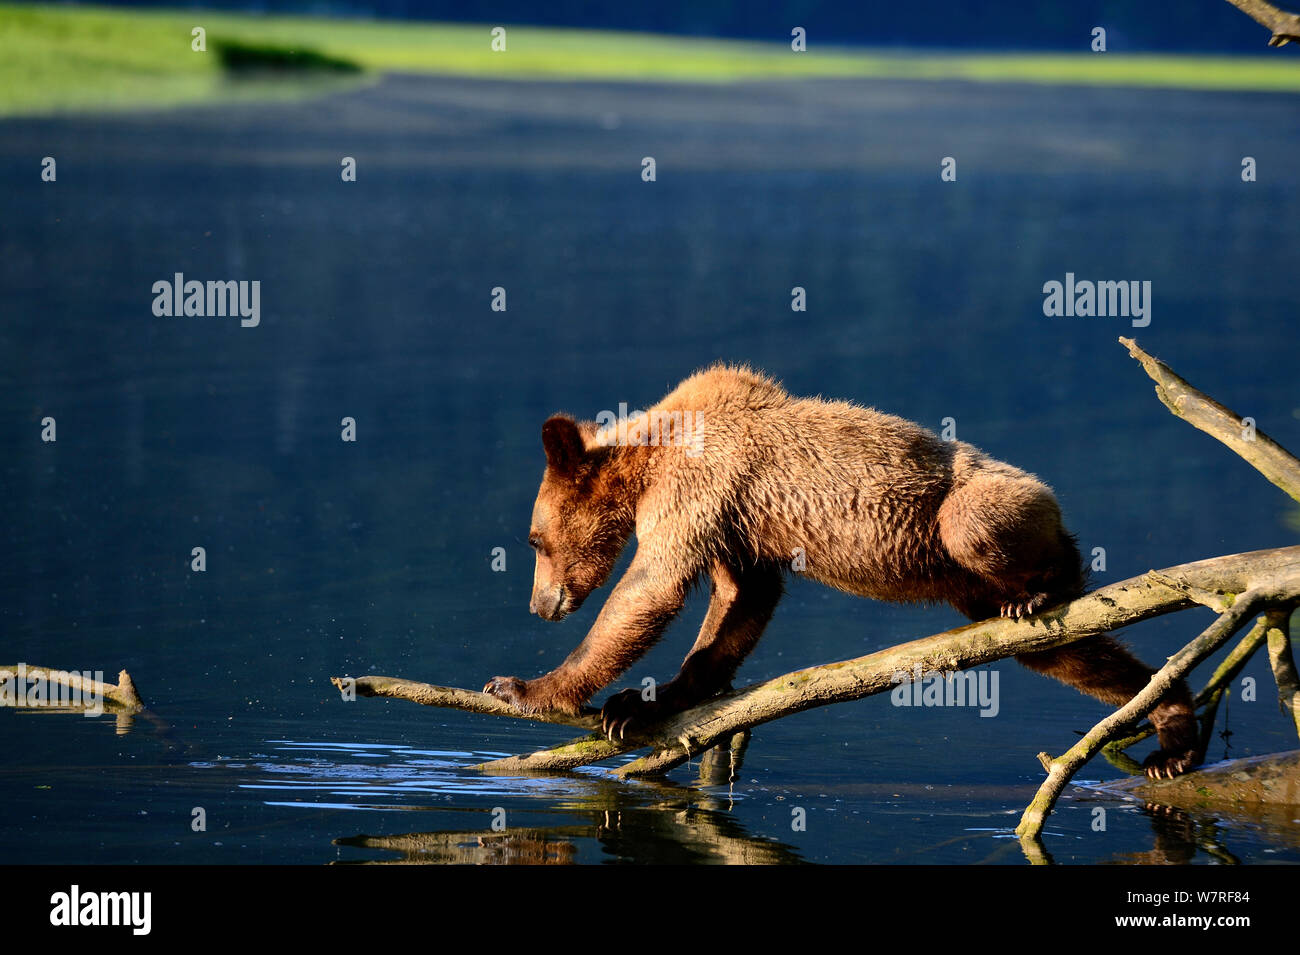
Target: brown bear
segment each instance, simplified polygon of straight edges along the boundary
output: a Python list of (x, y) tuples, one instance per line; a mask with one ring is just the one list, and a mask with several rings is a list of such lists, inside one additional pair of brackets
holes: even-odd
[[(989, 457), (967, 443), (943, 440), (913, 422), (849, 403), (791, 397), (774, 381), (745, 367), (716, 365), (688, 378), (648, 412), (601, 424), (554, 415), (541, 428), (547, 465), (533, 511), (529, 540), (537, 555), (530, 610), (547, 620), (561, 620), (607, 580), (625, 543), (636, 533), (637, 552), (585, 638), (557, 669), (531, 680), (496, 676), (484, 690), (529, 712), (557, 709), (573, 712), (648, 651), (683, 604), (689, 588), (707, 574), (712, 597), (697, 639), (676, 676), (645, 701), (639, 689), (615, 694), (602, 707), (603, 724), (610, 735), (660, 719), (724, 690), (760, 637), (783, 591), (783, 572), (796, 565), (802, 574), (849, 593), (888, 601), (949, 603), (972, 620), (1029, 614), (1083, 594), (1086, 574), (1052, 491), (1034, 476)], [(1153, 672), (1109, 638), (1101, 637), (1018, 657), (1021, 662), (1115, 706), (1126, 702), (1147, 684)], [(1162, 747), (1145, 761), (1149, 776), (1172, 776), (1200, 763), (1199, 739), (1189, 692), (1180, 682), (1150, 714)]]

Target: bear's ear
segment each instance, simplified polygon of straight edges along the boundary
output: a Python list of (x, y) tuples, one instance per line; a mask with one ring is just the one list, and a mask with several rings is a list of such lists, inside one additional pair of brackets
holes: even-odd
[(556, 415), (549, 418), (542, 426), (542, 439), (549, 467), (559, 474), (569, 476), (575, 474), (586, 453), (585, 444), (578, 426), (574, 419), (566, 415)]

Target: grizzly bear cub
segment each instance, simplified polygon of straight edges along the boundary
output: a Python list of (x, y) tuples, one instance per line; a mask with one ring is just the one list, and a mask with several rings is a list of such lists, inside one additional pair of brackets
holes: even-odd
[[(974, 621), (997, 615), (1020, 617), (1084, 593), (1083, 564), (1051, 490), (1038, 479), (958, 441), (945, 441), (912, 422), (848, 403), (791, 397), (773, 381), (746, 368), (716, 365), (685, 380), (649, 412), (603, 426), (554, 415), (541, 428), (547, 463), (533, 513), (529, 539), (537, 554), (530, 610), (553, 622), (574, 611), (610, 574), (624, 545), (635, 532), (637, 552), (583, 641), (556, 670), (532, 680), (496, 676), (484, 690), (527, 711), (574, 711), (646, 653), (681, 607), (692, 584), (708, 575), (712, 597), (698, 637), (676, 676), (646, 701), (638, 689), (615, 694), (602, 707), (603, 725), (612, 736), (665, 717), (727, 689), (738, 666), (757, 643), (783, 591), (783, 572), (791, 568), (840, 590), (881, 600), (947, 602)], [(1126, 702), (1147, 684), (1153, 672), (1109, 638), (1100, 637), (1017, 657), (1022, 663), (1115, 706)], [(1190, 694), (1180, 682), (1150, 714), (1162, 747), (1145, 761), (1149, 776), (1174, 776), (1201, 762)]]

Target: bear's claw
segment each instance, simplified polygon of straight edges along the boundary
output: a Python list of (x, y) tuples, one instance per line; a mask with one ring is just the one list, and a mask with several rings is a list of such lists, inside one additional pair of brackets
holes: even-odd
[(1036, 593), (1034, 594), (1022, 594), (1012, 600), (1004, 601), (1001, 606), (1000, 617), (1018, 619), (1031, 615), (1047, 603), (1049, 596), (1045, 593)]
[(610, 697), (602, 707), (601, 716), (602, 733), (611, 741), (624, 739), (628, 728), (633, 727), (635, 732), (635, 723), (653, 722), (655, 714), (659, 708), (655, 701), (643, 700), (640, 689), (626, 689)]
[(526, 709), (524, 702), (526, 691), (526, 685), (524, 681), (512, 676), (505, 677), (497, 676), (487, 682), (483, 689), (484, 693), (495, 697), (520, 709)]
[(1202, 757), (1196, 748), (1173, 751), (1161, 749), (1150, 754), (1143, 762), (1145, 774), (1151, 779), (1171, 779), (1188, 771), (1201, 763)]

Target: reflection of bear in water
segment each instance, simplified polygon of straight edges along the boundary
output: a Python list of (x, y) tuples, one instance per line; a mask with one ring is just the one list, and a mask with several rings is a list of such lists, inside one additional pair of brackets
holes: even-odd
[[(803, 574), (847, 592), (888, 601), (946, 601), (975, 621), (1000, 614), (1018, 617), (1083, 593), (1082, 563), (1051, 490), (1036, 478), (960, 442), (946, 442), (912, 422), (847, 403), (793, 398), (769, 379), (743, 368), (716, 366), (688, 378), (645, 416), (615, 429), (554, 415), (542, 427), (547, 465), (534, 509), (530, 539), (537, 555), (531, 610), (547, 620), (561, 620), (607, 579), (625, 542), (636, 532), (637, 553), (584, 640), (555, 671), (529, 681), (497, 676), (484, 690), (528, 711), (575, 710), (644, 654), (682, 606), (690, 585), (708, 574), (712, 598), (699, 635), (678, 674), (647, 702), (636, 689), (613, 695), (602, 714), (618, 733), (688, 707), (722, 690), (760, 637), (782, 593), (782, 572), (796, 559)], [(1115, 706), (1126, 702), (1147, 684), (1153, 671), (1103, 636), (1017, 657), (1023, 663)], [(1151, 714), (1162, 748), (1146, 760), (1149, 775), (1176, 775), (1201, 761), (1188, 689), (1180, 682)]]

